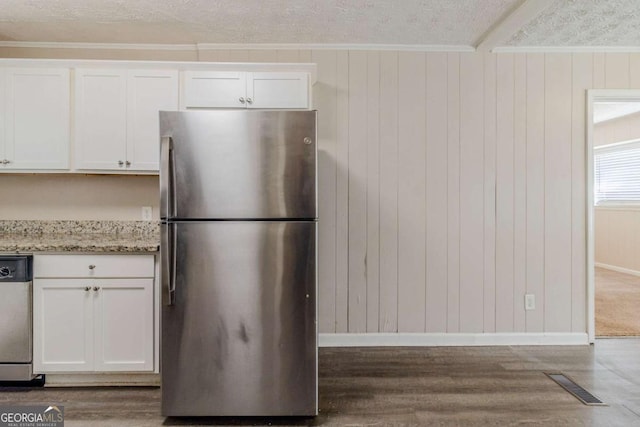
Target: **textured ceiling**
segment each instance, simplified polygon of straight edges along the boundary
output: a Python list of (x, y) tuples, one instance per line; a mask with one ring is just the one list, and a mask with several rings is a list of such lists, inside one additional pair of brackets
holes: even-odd
[(491, 47), (509, 47), (640, 46), (640, 0), (0, 0), (0, 41), (191, 44), (196, 43), (232, 43), (355, 44), (476, 46), (488, 34), (492, 34)]
[(550, 6), (518, 31), (507, 41), (506, 45), (517, 46), (640, 46), (640, 0), (557, 0)]
[(0, 40), (10, 41), (162, 43), (330, 43), (393, 44), (424, 45), (474, 45), (495, 24), (520, 4), (522, 0), (113, 0), (0, 0)]

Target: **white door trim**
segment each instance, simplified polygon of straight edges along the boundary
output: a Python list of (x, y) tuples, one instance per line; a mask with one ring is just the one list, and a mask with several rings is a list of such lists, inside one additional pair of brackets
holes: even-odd
[(593, 106), (594, 102), (601, 102), (612, 101), (623, 102), (627, 101), (632, 102), (640, 102), (640, 90), (626, 89), (592, 89), (587, 91), (587, 148), (586, 152), (587, 172), (586, 194), (587, 258), (587, 331), (590, 343), (594, 343), (595, 339), (595, 260), (594, 243), (595, 239), (594, 232), (594, 192), (594, 173), (593, 150), (594, 145), (593, 136), (594, 131), (593, 114)]

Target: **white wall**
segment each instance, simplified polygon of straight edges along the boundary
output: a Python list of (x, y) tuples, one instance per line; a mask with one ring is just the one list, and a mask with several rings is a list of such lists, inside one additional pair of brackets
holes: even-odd
[[(640, 274), (640, 207), (619, 206), (617, 207), (595, 207), (594, 218), (595, 244), (595, 261), (599, 264), (634, 271)], [(594, 145), (596, 146), (631, 140), (640, 138), (640, 112), (617, 119), (599, 123), (594, 126)]]
[(0, 219), (11, 219), (48, 220), (52, 219), (95, 220), (141, 220), (141, 206), (152, 206), (154, 218), (159, 218), (159, 185), (157, 176), (139, 176), (40, 174), (10, 175), (0, 174)]
[[(640, 88), (640, 54), (510, 54), (331, 51), (224, 51), (200, 52), (200, 60), (308, 62), (318, 63), (318, 82), (314, 89), (314, 103), (319, 112), (320, 178), (320, 331), (325, 332), (580, 332), (586, 331), (585, 226), (585, 90), (589, 88)], [(45, 56), (50, 53), (5, 49), (5, 56)], [(536, 294), (537, 310), (524, 311), (524, 293)], [(68, 57), (95, 57), (96, 53), (69, 50)], [(128, 192), (127, 185), (113, 184), (112, 191)]]
[(595, 261), (598, 265), (627, 270), (640, 275), (640, 207), (596, 207), (594, 218), (595, 244)]

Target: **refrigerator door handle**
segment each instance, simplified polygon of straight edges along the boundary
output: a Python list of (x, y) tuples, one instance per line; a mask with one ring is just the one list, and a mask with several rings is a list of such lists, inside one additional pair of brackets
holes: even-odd
[(175, 291), (176, 259), (175, 249), (176, 237), (174, 229), (175, 224), (169, 223), (167, 224), (163, 224), (161, 234), (161, 242), (162, 288), (162, 293), (163, 305), (171, 306), (175, 304)]
[(161, 171), (160, 176), (160, 218), (168, 218), (173, 217), (175, 211), (174, 206), (175, 200), (173, 192), (175, 171), (174, 166), (173, 151), (172, 146), (173, 144), (172, 137), (161, 137), (160, 164)]

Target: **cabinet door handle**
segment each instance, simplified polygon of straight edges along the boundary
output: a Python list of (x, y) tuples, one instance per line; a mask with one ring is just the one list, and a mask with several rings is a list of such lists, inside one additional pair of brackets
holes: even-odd
[(252, 98), (247, 98), (246, 101), (248, 104), (252, 104), (253, 103)]
[(119, 160), (118, 163), (119, 166), (123, 166), (124, 162), (121, 160)]
[(130, 161), (126, 161), (125, 163), (127, 167), (131, 166), (131, 162)]
[(244, 97), (240, 97), (239, 100), (239, 102), (243, 104), (245, 103), (245, 99)]
[(1, 162), (6, 165), (6, 164), (10, 164), (12, 162), (9, 160), (5, 159)]
[(93, 289), (95, 291), (99, 291), (100, 289), (100, 287), (98, 286), (94, 286)]
[(87, 267), (91, 270), (93, 270), (97, 267), (94, 265), (90, 265)]
[(91, 287), (89, 286), (85, 286), (85, 289), (84, 287), (85, 292), (87, 292), (91, 290)]

